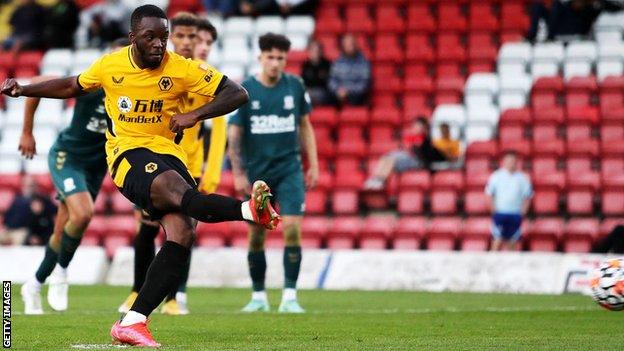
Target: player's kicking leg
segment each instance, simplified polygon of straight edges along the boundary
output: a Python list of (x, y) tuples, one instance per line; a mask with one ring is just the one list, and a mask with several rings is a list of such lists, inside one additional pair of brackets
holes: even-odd
[(280, 218), (269, 203), (270, 192), (267, 185), (260, 181), (254, 183), (251, 200), (243, 202), (236, 199), (215, 194), (203, 195), (193, 187), (194, 183), (182, 162), (173, 157), (159, 156), (145, 149), (135, 149), (126, 153), (124, 157), (131, 167), (125, 176), (123, 192), (129, 199), (148, 211), (154, 218), (158, 219), (165, 232), (167, 240), (155, 257), (148, 270), (145, 281), (130, 311), (119, 321), (114, 324), (111, 330), (111, 335), (116, 342), (138, 346), (158, 347), (147, 326), (147, 318), (179, 281), (185, 266), (188, 262), (195, 234), (193, 218), (205, 222), (247, 220), (262, 224), (269, 228), (275, 228)]
[(67, 309), (68, 299), (67, 268), (73, 257), (80, 243), (83, 234), (93, 216), (94, 206), (91, 195), (86, 191), (72, 194), (66, 197), (60, 207), (57, 215), (54, 232), (50, 239), (43, 259), (34, 277), (28, 280), (22, 288), (22, 296), (24, 300), (26, 314), (42, 314), (40, 292), (43, 282), (52, 274), (47, 297), (49, 305), (56, 311), (63, 311)]

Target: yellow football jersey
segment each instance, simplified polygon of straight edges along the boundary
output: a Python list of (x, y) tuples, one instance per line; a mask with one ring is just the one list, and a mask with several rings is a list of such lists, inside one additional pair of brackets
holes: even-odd
[[(222, 73), (207, 64), (194, 61), (171, 52), (166, 51), (161, 65), (155, 69), (140, 69), (133, 60), (130, 45), (117, 51), (104, 55), (78, 77), (78, 82), (84, 90), (91, 91), (102, 87), (106, 95), (105, 106), (109, 117), (108, 121), (106, 150), (109, 169), (111, 171), (117, 157), (126, 151), (137, 148), (146, 148), (156, 153), (173, 155), (187, 165), (187, 156), (182, 147), (174, 142), (176, 135), (168, 129), (171, 117), (182, 112), (183, 102), (188, 91), (209, 98), (213, 98), (223, 77)], [(123, 185), (122, 176), (113, 180), (118, 187)]]

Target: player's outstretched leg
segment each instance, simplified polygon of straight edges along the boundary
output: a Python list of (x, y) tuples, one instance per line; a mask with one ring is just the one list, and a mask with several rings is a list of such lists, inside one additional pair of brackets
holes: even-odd
[(278, 311), (284, 313), (303, 313), (306, 311), (298, 304), (296, 286), (300, 269), (302, 256), (301, 251), (301, 224), (302, 216), (284, 216), (283, 223), (285, 242), (285, 246), (283, 255), (284, 275), (284, 288), (281, 302)]
[(264, 248), (265, 234), (265, 228), (252, 224), (249, 230), (249, 242), (248, 263), (249, 271), (252, 282), (252, 296), (250, 301), (247, 305), (243, 307), (242, 312), (268, 312), (270, 308), (265, 287), (265, 280), (267, 264)]
[(127, 313), (130, 309), (135, 301), (139, 291), (144, 283), (148, 268), (155, 256), (155, 239), (159, 232), (160, 228), (160, 224), (143, 218), (140, 209), (135, 212), (135, 217), (139, 218), (139, 229), (133, 243), (134, 251), (134, 278), (132, 290), (130, 294), (118, 309), (119, 313)]

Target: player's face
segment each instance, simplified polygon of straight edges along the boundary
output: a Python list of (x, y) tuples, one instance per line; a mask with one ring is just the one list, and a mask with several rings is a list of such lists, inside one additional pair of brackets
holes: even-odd
[(205, 30), (199, 31), (197, 36), (198, 38), (197, 43), (195, 47), (195, 52), (194, 57), (202, 60), (206, 62), (210, 54), (211, 49), (214, 42), (214, 38), (210, 32)]
[(285, 69), (286, 63), (287, 52), (274, 48), (268, 51), (263, 51), (260, 55), (260, 63), (262, 67), (263, 73), (270, 78), (276, 79)]
[(194, 26), (177, 26), (173, 28), (170, 39), (174, 47), (174, 51), (178, 54), (186, 58), (193, 58), (193, 56), (197, 39), (197, 28)]
[(503, 162), (503, 166), (510, 171), (513, 171), (517, 170), (518, 162), (517, 157), (514, 155), (506, 155), (504, 158)]
[(136, 32), (130, 32), (130, 39), (137, 51), (140, 59), (145, 68), (155, 68), (159, 66), (163, 59), (169, 34), (168, 29), (168, 20), (155, 17), (143, 17), (137, 28)]

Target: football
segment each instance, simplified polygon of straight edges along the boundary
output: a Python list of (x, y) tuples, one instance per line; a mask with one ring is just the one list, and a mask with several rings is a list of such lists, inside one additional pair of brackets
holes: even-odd
[(624, 309), (624, 259), (620, 258), (618, 259), (610, 259), (603, 262), (595, 272), (590, 284), (594, 300), (601, 306), (612, 311), (620, 311)]

